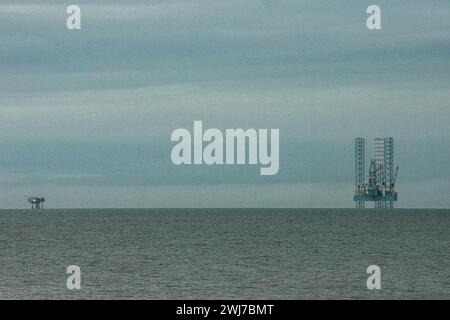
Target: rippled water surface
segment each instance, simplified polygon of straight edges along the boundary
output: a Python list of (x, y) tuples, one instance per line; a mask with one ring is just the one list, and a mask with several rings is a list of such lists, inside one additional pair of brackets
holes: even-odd
[[(372, 299), (387, 298), (450, 298), (450, 210), (384, 210), (306, 209), (252, 209), (234, 209), (118, 210), (0, 210), (0, 298), (7, 299), (198, 299), (307, 299), (354, 298)], [(382, 272), (382, 289), (378, 291), (366, 290), (367, 267), (373, 264), (380, 265)], [(66, 268), (70, 265), (77, 265), (81, 268), (82, 290), (67, 290), (66, 285)]]

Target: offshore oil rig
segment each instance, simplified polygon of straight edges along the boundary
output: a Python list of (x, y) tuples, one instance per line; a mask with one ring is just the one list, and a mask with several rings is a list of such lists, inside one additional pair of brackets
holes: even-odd
[(398, 198), (398, 192), (395, 191), (395, 184), (399, 167), (394, 168), (394, 141), (392, 137), (384, 138), (375, 138), (374, 143), (374, 147), (373, 158), (370, 163), (368, 175), (368, 181), (366, 181), (365, 174), (365, 139), (358, 136), (355, 140), (355, 192), (353, 198), (356, 208), (365, 208), (365, 203), (369, 201), (374, 203), (374, 208), (394, 208), (394, 205)]
[(45, 198), (41, 197), (34, 197), (26, 196), (27, 199), (30, 204), (31, 202), (31, 209), (43, 209), (44, 207), (43, 203), (45, 202)]

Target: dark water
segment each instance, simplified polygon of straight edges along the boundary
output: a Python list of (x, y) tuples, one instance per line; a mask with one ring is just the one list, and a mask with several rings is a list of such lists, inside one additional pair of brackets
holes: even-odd
[[(122, 298), (157, 299), (211, 299), (215, 298), (248, 299), (403, 298), (450, 298), (450, 210), (396, 210), (392, 211), (356, 210), (277, 210), (245, 209), (179, 210), (46, 210), (38, 211), (0, 210), (0, 298), (39, 299), (77, 298), (90, 299)], [(380, 265), (382, 274), (382, 290), (370, 291), (366, 288), (367, 267), (373, 264)], [(70, 265), (77, 265), (81, 268), (82, 290), (67, 290), (66, 285), (66, 268)]]

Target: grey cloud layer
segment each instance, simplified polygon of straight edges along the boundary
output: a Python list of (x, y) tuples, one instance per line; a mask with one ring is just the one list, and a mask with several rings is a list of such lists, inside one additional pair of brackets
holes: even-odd
[[(0, 143), (8, 153), (0, 163), (0, 177), (14, 188), (40, 190), (45, 185), (78, 186), (80, 194), (85, 186), (107, 188), (141, 186), (182, 187), (186, 185), (225, 184), (233, 194), (237, 185), (251, 184), (255, 187), (275, 183), (328, 183), (332, 186), (347, 180), (351, 192), (352, 166), (351, 144), (354, 136), (392, 135), (396, 138), (402, 169), (399, 179), (412, 182), (450, 178), (448, 138), (450, 131), (450, 4), (446, 1), (377, 1), (382, 8), (383, 30), (372, 34), (365, 28), (366, 4), (359, 1), (196, 1), (76, 1), (82, 8), (82, 31), (71, 32), (65, 29), (66, 5), (58, 1), (19, 1), (0, 3)], [(252, 169), (175, 169), (169, 159), (170, 133), (174, 128), (192, 126), (193, 120), (203, 120), (208, 127), (275, 127), (281, 129), (282, 146), (280, 175), (271, 180), (254, 178)], [(295, 206), (299, 202), (283, 195), (287, 188), (281, 186), (275, 193), (273, 205)], [(441, 194), (449, 194), (449, 184), (438, 182)], [(312, 196), (307, 202), (320, 207), (323, 200)], [(413, 202), (413, 188), (406, 194), (405, 205)], [(219, 196), (209, 198), (209, 205), (223, 203)], [(450, 206), (447, 197), (442, 197), (439, 206)], [(32, 167), (38, 173), (26, 181)], [(352, 204), (335, 200), (336, 205)], [(26, 150), (34, 145), (33, 155)]]

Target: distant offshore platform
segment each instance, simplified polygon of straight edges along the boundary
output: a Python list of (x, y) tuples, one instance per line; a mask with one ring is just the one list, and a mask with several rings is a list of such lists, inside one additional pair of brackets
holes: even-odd
[(374, 202), (376, 208), (394, 208), (394, 205), (398, 198), (398, 192), (394, 189), (399, 167), (394, 168), (394, 141), (392, 137), (386, 138), (375, 138), (374, 143), (374, 147), (373, 158), (370, 163), (368, 176), (368, 180), (366, 183), (365, 174), (365, 139), (359, 137), (355, 139), (355, 192), (353, 198), (355, 202), (356, 208), (365, 208), (365, 202)]
[(29, 203), (31, 203), (31, 209), (43, 209), (44, 207), (45, 198), (41, 197), (32, 197), (26, 196)]

